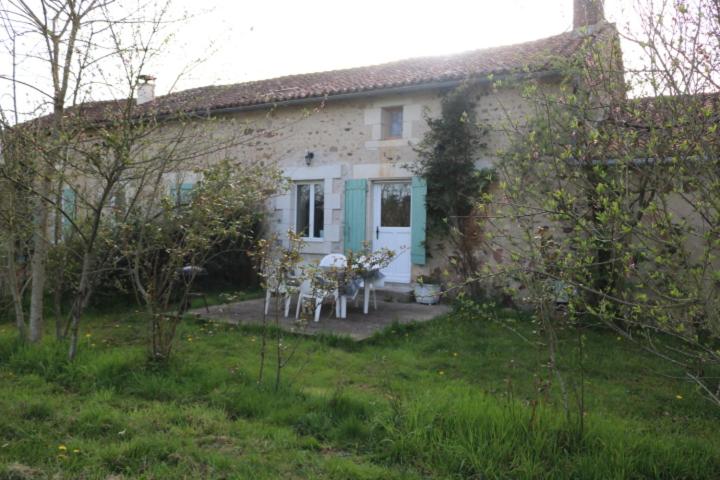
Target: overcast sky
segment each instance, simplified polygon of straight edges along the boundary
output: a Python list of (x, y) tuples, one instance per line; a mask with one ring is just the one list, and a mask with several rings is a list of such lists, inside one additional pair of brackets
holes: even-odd
[[(167, 29), (175, 34), (143, 72), (157, 77), (156, 95), (200, 86), (235, 83), (293, 74), (369, 65), (412, 57), (447, 54), (522, 42), (566, 32), (572, 30), (573, 0), (293, 0), (173, 0), (172, 18), (188, 15), (187, 20), (172, 23)], [(35, 36), (27, 38), (22, 46), (38, 49), (39, 57), (26, 57), (18, 63), (18, 79), (47, 90), (50, 83), (47, 64), (42, 62), (44, 44)], [(21, 121), (48, 110), (47, 99), (32, 89), (19, 84), (18, 97)], [(634, 18), (634, 0), (606, 0), (606, 17), (623, 31)], [(80, 98), (97, 100), (127, 96), (128, 84), (117, 80), (107, 80), (105, 85), (95, 84), (90, 95), (83, 93)], [(7, 81), (0, 84), (0, 103), (5, 109), (11, 104), (12, 92)], [(11, 63), (6, 49), (0, 50), (0, 74), (9, 74)], [(120, 6), (145, 5), (145, 0), (118, 0)]]
[[(193, 59), (208, 58), (179, 81), (174, 90), (204, 85), (233, 83), (293, 74), (367, 65), (411, 57), (444, 54), (521, 42), (545, 37), (572, 30), (572, 0), (354, 0), (237, 1), (217, 0), (176, 0), (177, 10), (186, 9), (194, 16), (180, 28), (166, 55), (150, 68), (158, 78), (157, 94), (167, 93), (179, 73)], [(608, 20), (623, 24), (632, 12), (633, 0), (605, 0)], [(209, 51), (206, 47), (210, 41), (214, 45)]]

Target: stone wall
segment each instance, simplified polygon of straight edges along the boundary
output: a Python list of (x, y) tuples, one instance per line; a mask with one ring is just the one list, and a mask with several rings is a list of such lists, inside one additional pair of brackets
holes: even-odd
[[(246, 112), (221, 117), (213, 124), (218, 136), (241, 135), (239, 144), (222, 153), (239, 161), (276, 163), (291, 180), (318, 180), (323, 182), (325, 190), (324, 237), (322, 241), (308, 241), (304, 252), (310, 260), (332, 252), (343, 251), (343, 217), (344, 183), (345, 179), (364, 178), (371, 180), (388, 179), (407, 179), (413, 175), (405, 167), (417, 158), (412, 146), (421, 140), (426, 130), (425, 113), (434, 116), (439, 115), (441, 98), (444, 92), (438, 89), (408, 94), (381, 95), (355, 100), (328, 101), (324, 104), (311, 103), (307, 105)], [(487, 139), (488, 147), (478, 163), (480, 167), (489, 167), (497, 160), (497, 151), (509, 146), (508, 117), (515, 123), (528, 114), (528, 107), (516, 89), (508, 89), (485, 95), (478, 92), (478, 121), (492, 125)], [(294, 226), (295, 208), (293, 196), (288, 192), (275, 198), (270, 207), (272, 211), (272, 230), (281, 233)], [(403, 106), (403, 138), (382, 140), (382, 107)], [(433, 255), (425, 268), (414, 267), (414, 275), (440, 265), (444, 255)], [(372, 208), (368, 208), (366, 238), (371, 238), (372, 220)], [(308, 166), (305, 159), (307, 152), (312, 152), (313, 157)], [(368, 207), (372, 202), (369, 194)]]

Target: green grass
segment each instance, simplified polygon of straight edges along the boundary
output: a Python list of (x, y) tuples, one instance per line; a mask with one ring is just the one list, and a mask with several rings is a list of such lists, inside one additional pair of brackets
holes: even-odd
[[(670, 378), (677, 373), (608, 333), (587, 331), (585, 430), (581, 436), (564, 418), (556, 385), (537, 393), (549, 373), (542, 368), (544, 351), (525, 342), (519, 336), (532, 337), (532, 323), (511, 312), (502, 312), (500, 321), (490, 321), (482, 311), (470, 316), (451, 315), (420, 326), (395, 326), (360, 345), (332, 336), (315, 339), (285, 336), (283, 343), (298, 350), (283, 374), (282, 388), (276, 393), (272, 387), (273, 362), (269, 362), (266, 383), (256, 384), (261, 330), (186, 320), (180, 329), (175, 354), (169, 365), (158, 367), (146, 363), (146, 326), (139, 313), (121, 310), (96, 312), (84, 326), (80, 356), (73, 364), (65, 361), (65, 346), (50, 340), (32, 348), (17, 344), (11, 323), (0, 323), (0, 478), (108, 478), (236, 478), (403, 479), (446, 478), (716, 478), (720, 467), (720, 438), (716, 433), (720, 414), (696, 393), (691, 385)], [(571, 352), (560, 360), (573, 371), (577, 357)]]

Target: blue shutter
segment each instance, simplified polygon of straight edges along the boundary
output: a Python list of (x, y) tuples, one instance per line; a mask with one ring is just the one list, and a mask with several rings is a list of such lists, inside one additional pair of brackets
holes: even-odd
[(185, 205), (189, 204), (192, 197), (192, 192), (194, 185), (193, 183), (184, 183), (180, 185), (180, 194), (179, 198), (180, 202), (180, 205)]
[(170, 191), (170, 195), (175, 205), (180, 206), (189, 204), (192, 197), (192, 192), (194, 185), (193, 183), (183, 183), (179, 185), (175, 185), (171, 186)]
[(357, 252), (362, 250), (364, 246), (365, 236), (366, 213), (367, 179), (353, 179), (345, 181), (344, 226), (344, 248), (345, 252), (353, 251)]
[(411, 260), (413, 264), (422, 265), (426, 264), (426, 250), (425, 246), (426, 236), (426, 205), (427, 185), (425, 179), (418, 177), (412, 177), (411, 208)]
[(76, 213), (76, 193), (73, 189), (69, 187), (65, 187), (62, 191), (61, 209), (65, 213), (62, 217), (62, 221), (63, 229), (66, 229), (70, 227), (70, 223), (68, 217), (74, 220)]

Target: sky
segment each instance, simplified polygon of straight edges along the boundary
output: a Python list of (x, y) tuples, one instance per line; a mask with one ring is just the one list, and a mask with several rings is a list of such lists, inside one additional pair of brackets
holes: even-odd
[[(281, 0), (172, 0), (172, 7), (168, 17), (178, 20), (167, 24), (164, 35), (172, 35), (142, 73), (156, 76), (156, 95), (200, 86), (236, 83), (287, 75), (361, 66), (414, 57), (448, 54), (539, 39), (572, 30), (573, 0)], [(50, 84), (47, 65), (34, 59), (39, 57), (24, 57), (17, 66), (19, 79), (46, 89)], [(18, 91), (20, 120), (33, 117), (48, 109), (48, 103), (32, 89), (20, 86)], [(103, 78), (105, 82), (93, 82), (92, 92), (83, 94), (82, 99), (124, 98), (129, 88), (126, 82)], [(606, 17), (622, 30), (632, 21), (634, 0), (605, 0)], [(133, 9), (148, 2), (162, 3), (167, 0), (117, 0), (116, 7)], [(44, 45), (36, 36), (23, 37), (22, 47), (42, 52)], [(13, 96), (7, 82), (0, 84), (0, 104), (6, 109)], [(0, 77), (9, 72), (11, 63), (4, 48), (0, 53)]]
[[(157, 93), (212, 84), (227, 84), (294, 74), (368, 65), (412, 57), (445, 54), (534, 40), (572, 30), (572, 0), (361, 0), (232, 1), (224, 0), (176, 0), (175, 12), (186, 11), (192, 17), (178, 26), (175, 38), (147, 72), (157, 77)], [(606, 16), (611, 21), (623, 23), (631, 10), (633, 0), (606, 0)], [(178, 74), (191, 65), (196, 65), (178, 80)]]

